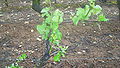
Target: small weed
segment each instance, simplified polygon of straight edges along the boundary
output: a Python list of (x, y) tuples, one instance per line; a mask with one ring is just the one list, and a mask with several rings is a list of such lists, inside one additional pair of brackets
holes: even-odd
[(18, 57), (16, 62), (11, 64), (10, 66), (6, 66), (5, 68), (23, 68), (23, 66), (19, 66), (18, 63), (19, 62), (21, 62), (27, 58), (27, 55), (25, 54), (23, 54)]

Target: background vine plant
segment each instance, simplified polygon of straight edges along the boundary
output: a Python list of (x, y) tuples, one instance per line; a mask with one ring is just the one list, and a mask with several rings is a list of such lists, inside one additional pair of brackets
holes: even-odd
[(89, 2), (89, 3), (87, 6), (86, 4), (84, 8), (76, 8), (77, 12), (76, 13), (72, 13), (71, 18), (74, 24), (77, 25), (79, 21), (82, 21), (90, 19), (91, 16), (96, 15), (97, 16), (97, 20), (100, 21), (108, 21), (108, 18), (107, 20), (102, 12), (102, 7), (98, 6), (100, 5), (95, 5), (95, 0), (88, 0)]

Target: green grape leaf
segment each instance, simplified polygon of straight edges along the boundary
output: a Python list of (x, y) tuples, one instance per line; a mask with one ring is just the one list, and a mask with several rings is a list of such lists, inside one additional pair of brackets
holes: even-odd
[(56, 40), (57, 38), (56, 34), (53, 34), (52, 38), (53, 36), (53, 40)]
[(86, 5), (84, 11), (85, 12), (84, 15), (83, 20), (88, 20), (91, 15), (91, 13), (90, 6), (88, 5)]
[(51, 23), (50, 27), (53, 31), (58, 29), (59, 26), (58, 23), (54, 22), (55, 23)]
[(45, 29), (45, 25), (37, 25), (37, 29), (40, 34), (44, 34)]
[(90, 9), (90, 6), (89, 5), (85, 5), (85, 6), (84, 10), (85, 14), (86, 15)]
[(18, 65), (18, 63), (13, 63), (9, 66), (5, 68), (23, 68), (23, 67)]
[(25, 54), (23, 54), (17, 58), (20, 60), (23, 60), (27, 58), (27, 55)]
[(60, 41), (59, 40), (55, 40), (53, 42), (55, 45), (59, 45)]
[(45, 39), (45, 41), (48, 37), (49, 31), (50, 31), (49, 27), (47, 27), (45, 23), (41, 25), (37, 25), (37, 29), (40, 34), (42, 35), (42, 39)]
[(97, 6), (94, 6), (93, 10), (93, 14), (97, 15), (98, 14), (102, 11), (102, 9), (99, 5), (95, 5)]
[(45, 33), (44, 31), (45, 35), (43, 35), (43, 39), (47, 40), (48, 38), (48, 37), (50, 30), (49, 28), (46, 28)]
[(52, 21), (59, 24), (63, 22), (63, 18), (59, 16), (54, 16), (52, 19)]
[(61, 40), (62, 36), (62, 33), (58, 30), (56, 30), (55, 33), (57, 37), (57, 40)]
[(62, 57), (65, 57), (65, 54), (63, 53), (61, 53)]
[(48, 8), (43, 8), (41, 11), (41, 13), (48, 13), (49, 10), (50, 12), (50, 8), (46, 7)]
[(98, 17), (98, 21), (108, 21), (110, 19), (106, 19), (104, 15), (102, 14), (101, 13)]
[(63, 11), (62, 13), (61, 11), (57, 9), (53, 14), (53, 16), (52, 21), (55, 22), (62, 23), (63, 22), (63, 18), (62, 18), (64, 14), (63, 15)]
[(45, 16), (49, 17), (51, 15), (47, 12), (45, 13), (44, 13), (40, 16), (45, 17)]
[(48, 23), (48, 25), (51, 21), (51, 16), (49, 16), (45, 19), (45, 23)]
[(59, 45), (60, 41), (62, 38), (62, 33), (57, 29), (58, 30), (54, 30), (51, 35), (50, 41), (54, 43), (55, 45)]
[(59, 16), (54, 16), (52, 19), (52, 21), (56, 23), (59, 22)]
[(53, 13), (54, 16), (61, 16), (62, 17), (64, 15), (63, 12), (58, 9), (54, 11), (56, 12)]
[(62, 23), (63, 21), (63, 17), (59, 17), (59, 23)]
[(41, 10), (42, 16), (43, 17), (47, 16), (48, 17), (51, 15), (49, 13), (50, 9), (51, 8), (45, 8)]
[(89, 5), (93, 8), (95, 5), (95, 0), (89, 0)]
[[(88, 11), (89, 11), (89, 6), (88, 5), (86, 5), (85, 9), (82, 8), (77, 8), (76, 10), (77, 10), (76, 15), (72, 18), (73, 23), (76, 25), (78, 24), (79, 20), (86, 20), (89, 19), (89, 16), (92, 14), (90, 13), (87, 15)], [(87, 15), (87, 16), (86, 16)]]
[(81, 15), (82, 17), (84, 14), (84, 9), (82, 8), (77, 8), (76, 11), (77, 9), (76, 15), (79, 16)]
[(62, 39), (62, 33), (61, 32), (57, 32), (56, 35), (57, 35), (57, 39), (60, 40)]
[(79, 18), (76, 16), (75, 15), (72, 19), (72, 20), (75, 26), (76, 25), (77, 25), (79, 21)]
[(52, 44), (53, 41), (53, 38), (51, 36), (49, 40)]
[(66, 51), (68, 47), (69, 46), (64, 47), (60, 46), (59, 47), (62, 53), (66, 53)]
[(59, 51), (53, 58), (53, 60), (59, 62), (60, 60), (60, 58), (61, 56)]

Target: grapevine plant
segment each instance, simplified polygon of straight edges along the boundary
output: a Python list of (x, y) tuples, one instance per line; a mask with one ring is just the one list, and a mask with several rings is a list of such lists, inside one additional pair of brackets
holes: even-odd
[[(63, 21), (63, 19), (64, 13), (58, 9), (54, 10), (51, 6), (51, 2), (50, 0), (45, 0), (50, 6), (50, 7), (43, 8), (40, 13), (43, 18), (44, 19), (42, 23), (36, 26), (36, 28), (41, 36), (42, 36), (42, 39), (46, 41), (46, 50), (44, 55), (40, 60), (40, 64), (44, 63), (43, 62), (43, 61), (47, 61), (50, 57), (52, 55), (49, 55), (53, 53), (52, 52), (54, 49), (57, 53), (56, 52), (53, 58), (54, 61), (60, 61), (61, 56), (62, 57), (65, 57), (65, 54), (68, 47), (67, 46), (65, 47), (64, 45), (64, 47), (60, 45), (62, 37), (62, 34), (60, 30), (59, 31), (59, 26)], [(77, 12), (73, 15), (71, 17), (72, 20), (75, 25), (77, 25), (79, 21), (82, 21), (87, 20), (91, 17), (89, 16), (95, 15), (97, 16), (97, 20), (100, 21), (108, 21), (108, 19), (106, 19), (102, 12), (101, 13), (102, 9), (99, 5), (95, 5), (95, 0), (87, 0), (89, 1), (89, 5), (85, 5), (85, 8), (77, 8)], [(36, 10), (34, 7), (34, 6), (36, 7), (39, 5), (35, 6), (34, 4), (33, 9)], [(39, 0), (32, 0), (35, 1), (41, 1)]]
[(79, 21), (82, 21), (90, 19), (91, 16), (96, 15), (97, 16), (97, 20), (100, 21), (108, 21), (108, 18), (107, 20), (102, 12), (102, 7), (98, 6), (100, 5), (95, 5), (95, 0), (88, 0), (89, 2), (89, 3), (87, 6), (86, 4), (84, 8), (76, 8), (77, 11), (76, 14), (72, 14), (71, 18), (74, 24), (77, 25)]
[[(62, 38), (62, 34), (58, 28), (59, 28), (59, 24), (63, 22), (63, 14), (64, 16), (63, 12), (58, 9), (53, 12), (50, 12), (51, 8), (44, 8), (43, 10), (42, 8), (41, 14), (42, 12), (42, 17), (46, 19), (42, 22), (42, 24), (41, 25), (37, 25), (37, 29), (40, 34), (41, 35), (43, 40), (47, 40), (50, 41), (50, 42), (52, 45), (53, 46), (49, 45), (47, 46), (52, 47), (53, 47), (59, 50), (58, 52), (54, 57), (54, 61), (60, 61), (60, 57), (63, 56), (64, 58), (64, 53), (67, 53), (64, 51), (68, 48), (67, 47), (63, 47), (58, 44), (60, 43)], [(52, 49), (52, 48), (51, 47), (50, 49), (49, 54)]]

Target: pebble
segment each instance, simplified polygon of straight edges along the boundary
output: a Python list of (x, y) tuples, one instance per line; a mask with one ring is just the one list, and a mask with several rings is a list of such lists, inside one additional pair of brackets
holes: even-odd
[(37, 38), (38, 41), (43, 41), (39, 38)]
[(22, 45), (19, 45), (19, 47), (22, 47)]
[(0, 13), (0, 17), (2, 17), (4, 15)]
[(55, 62), (53, 62), (53, 64), (58, 64)]
[(84, 47), (87, 49), (88, 49), (88, 47)]
[(98, 60), (100, 61), (99, 62), (104, 63), (106, 62), (102, 60)]
[(112, 42), (114, 41), (112, 40), (108, 40)]
[(17, 13), (14, 14), (17, 15)]
[(6, 46), (6, 44), (3, 44), (3, 46)]
[(33, 53), (35, 52), (31, 50), (27, 50), (29, 51), (28, 52)]
[(34, 62), (32, 59), (31, 62)]
[(85, 24), (82, 25), (85, 26)]
[(30, 18), (27, 18), (28, 21)]
[(34, 49), (37, 51), (39, 49)]
[(30, 17), (30, 15), (27, 15), (27, 17)]
[(94, 41), (93, 43), (96, 44), (98, 42)]
[(31, 31), (32, 32), (34, 32), (33, 28)]
[(30, 5), (32, 5), (32, 1), (31, 0)]
[(115, 11), (114, 14), (117, 14)]
[(68, 31), (67, 34), (68, 35), (70, 35)]
[(25, 21), (24, 24), (29, 24), (29, 21)]
[(60, 2), (63, 3), (63, 1)]
[(111, 51), (107, 51), (109, 53), (113, 53)]
[(81, 51), (84, 53), (87, 51), (83, 50)]
[(87, 63), (84, 63), (84, 65), (87, 65)]
[(67, 7), (70, 8), (70, 6)]
[(20, 18), (19, 20), (24, 20), (24, 18)]
[(4, 25), (0, 25), (2, 27)]
[(40, 38), (42, 37), (40, 36), (39, 36)]
[(14, 26), (14, 31), (16, 29)]
[(79, 0), (79, 2), (82, 2), (84, 0)]
[(26, 3), (26, 1), (23, 2)]
[(82, 52), (77, 52), (78, 54), (82, 54)]
[(43, 4), (47, 3), (45, 2), (45, 1), (41, 3)]
[(8, 32), (4, 32), (8, 34), (10, 32), (6, 31)]
[(22, 44), (24, 42), (19, 42)]
[(106, 61), (101, 61), (104, 63)]
[[(19, 53), (24, 51), (18, 51)], [(24, 52), (25, 52), (25, 51)]]
[(16, 49), (14, 49), (14, 51), (19, 51)]
[(95, 30), (94, 32), (96, 32)]
[(30, 41), (30, 39), (26, 40), (29, 41)]
[(110, 35), (108, 36), (112, 38), (114, 36)]
[(12, 12), (11, 16), (15, 15), (13, 14)]

